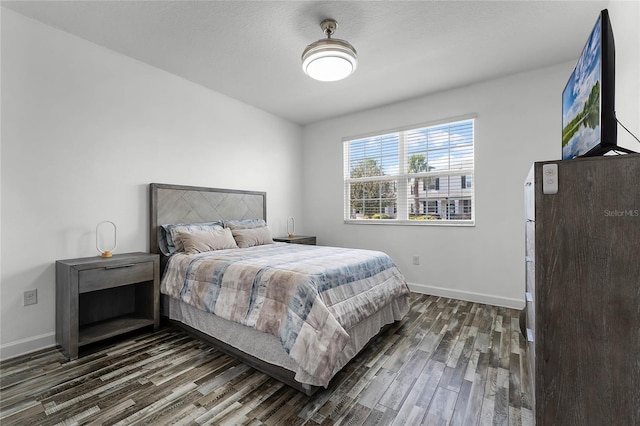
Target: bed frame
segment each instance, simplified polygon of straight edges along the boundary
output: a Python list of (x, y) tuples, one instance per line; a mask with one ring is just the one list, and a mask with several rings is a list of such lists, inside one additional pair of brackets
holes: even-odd
[[(262, 219), (266, 220), (266, 192), (197, 187), (178, 185), (150, 183), (150, 251), (161, 255), (161, 275), (166, 265), (167, 259), (160, 251), (158, 242), (160, 235), (160, 225), (172, 223), (191, 223), (217, 221), (227, 219)], [(237, 358), (258, 370), (310, 396), (321, 388), (316, 386), (303, 385), (294, 379), (295, 373), (285, 368), (266, 362), (209, 335), (180, 322), (164, 318), (173, 325), (186, 330), (197, 337), (206, 341), (219, 350)]]

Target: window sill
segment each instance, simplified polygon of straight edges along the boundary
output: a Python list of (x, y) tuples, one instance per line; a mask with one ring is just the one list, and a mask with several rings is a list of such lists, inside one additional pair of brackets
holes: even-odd
[(355, 225), (377, 225), (414, 226), (434, 226), (475, 227), (475, 221), (473, 220), (458, 221), (454, 220), (433, 220), (427, 221), (405, 220), (368, 219), (358, 219), (354, 220), (344, 220), (344, 224)]

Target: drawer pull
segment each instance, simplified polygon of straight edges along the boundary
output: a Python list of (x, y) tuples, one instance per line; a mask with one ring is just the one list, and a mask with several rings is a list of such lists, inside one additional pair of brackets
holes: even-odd
[(131, 267), (137, 265), (133, 263), (129, 264), (115, 265), (110, 266), (106, 266), (105, 269), (109, 270), (110, 269), (117, 269)]

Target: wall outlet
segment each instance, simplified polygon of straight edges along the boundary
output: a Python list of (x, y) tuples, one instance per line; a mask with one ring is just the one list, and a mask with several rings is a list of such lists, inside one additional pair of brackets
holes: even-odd
[(419, 265), (420, 263), (420, 257), (418, 255), (414, 255), (412, 258), (412, 261), (413, 265)]
[(24, 299), (24, 306), (32, 305), (37, 304), (37, 289), (33, 289), (35, 290), (29, 290), (25, 291), (23, 295)]

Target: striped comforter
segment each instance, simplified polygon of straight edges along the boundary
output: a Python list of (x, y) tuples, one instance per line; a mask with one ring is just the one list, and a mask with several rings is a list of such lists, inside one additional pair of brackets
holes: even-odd
[(399, 315), (404, 315), (408, 309), (409, 290), (403, 277), (389, 256), (381, 252), (330, 247), (277, 243), (247, 248), (213, 251), (194, 255), (174, 254), (170, 259), (161, 284), (161, 292), (200, 309), (278, 337), (286, 351), (304, 371), (318, 378), (325, 387), (333, 375), (337, 357), (349, 340), (348, 329), (395, 299), (404, 299), (402, 305), (407, 309)]

